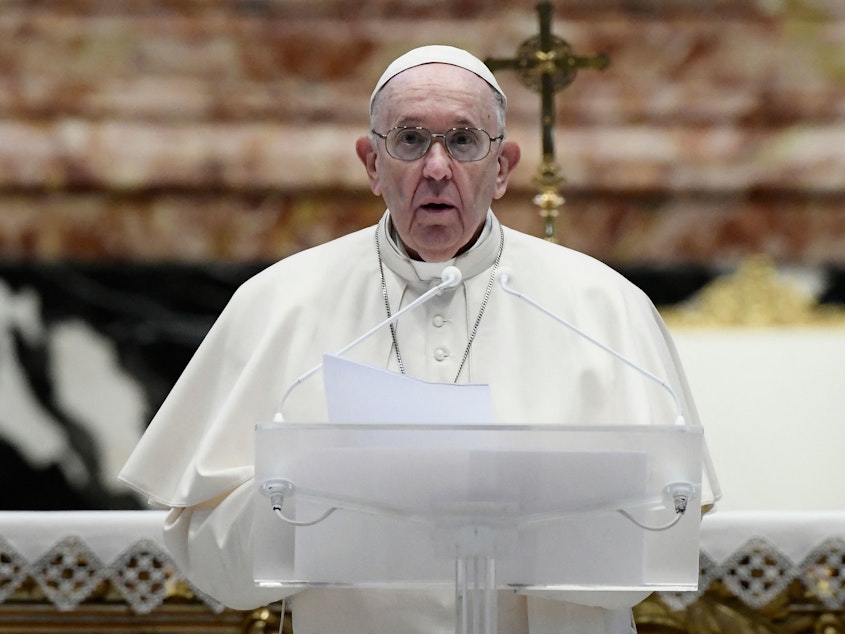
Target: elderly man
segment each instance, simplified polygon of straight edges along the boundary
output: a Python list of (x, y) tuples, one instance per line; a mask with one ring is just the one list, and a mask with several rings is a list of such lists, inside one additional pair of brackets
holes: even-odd
[[(677, 356), (662, 321), (644, 294), (611, 269), (584, 255), (501, 226), (489, 205), (505, 193), (510, 173), (520, 160), (519, 146), (505, 137), (505, 96), (485, 64), (461, 49), (428, 45), (395, 59), (379, 80), (371, 98), (371, 131), (356, 142), (356, 152), (366, 169), (372, 191), (383, 198), (388, 208), (379, 224), (277, 262), (239, 288), (165, 402), (120, 477), (155, 502), (170, 508), (164, 536), (178, 565), (197, 586), (231, 607), (249, 608), (282, 598), (278, 591), (256, 588), (252, 581), (253, 425), (272, 418), (280, 395), (327, 352), (335, 351), (439, 283), (446, 265), (460, 269), (463, 281), (363, 342), (350, 355), (356, 360), (430, 381), (489, 384), (497, 421), (534, 423), (669, 423), (676, 414), (671, 398), (612, 357), (501, 290), (495, 282), (497, 270), (507, 265), (520, 289), (673, 386), (689, 423), (698, 423)], [(454, 631), (453, 593), (315, 588), (293, 597), (294, 634), (443, 634)], [(632, 631), (630, 609), (609, 609), (504, 593), (499, 600), (500, 631), (512, 634), (617, 633)], [(326, 421), (325, 398), (319, 381), (303, 382), (286, 403), (285, 418), (294, 421)], [(705, 464), (705, 505), (718, 498), (718, 487)]]

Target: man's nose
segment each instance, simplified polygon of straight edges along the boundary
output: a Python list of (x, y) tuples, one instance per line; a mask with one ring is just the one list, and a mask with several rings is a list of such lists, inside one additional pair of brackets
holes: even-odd
[(444, 139), (440, 138), (434, 138), (426, 154), (423, 158), (424, 163), (423, 176), (436, 180), (441, 180), (451, 178), (452, 172), (452, 158), (446, 148)]

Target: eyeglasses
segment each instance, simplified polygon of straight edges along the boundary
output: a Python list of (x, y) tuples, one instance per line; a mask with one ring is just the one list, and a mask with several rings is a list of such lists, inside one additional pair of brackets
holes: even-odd
[(492, 137), (485, 130), (474, 128), (453, 128), (442, 134), (434, 133), (424, 127), (413, 127), (399, 126), (391, 129), (385, 134), (380, 133), (373, 129), (373, 133), (385, 140), (385, 146), (389, 155), (399, 160), (406, 161), (414, 161), (423, 157), (428, 151), (435, 140), (439, 138), (443, 140), (444, 145), (449, 154), (456, 160), (460, 162), (472, 162), (481, 160), (489, 154), (493, 142), (502, 140), (504, 135)]

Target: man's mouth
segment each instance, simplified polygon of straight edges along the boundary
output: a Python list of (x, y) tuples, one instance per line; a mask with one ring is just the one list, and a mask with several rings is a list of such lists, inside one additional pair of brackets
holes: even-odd
[(454, 206), (446, 203), (428, 203), (423, 205), (423, 208), (428, 210), (435, 211), (441, 211), (450, 209)]

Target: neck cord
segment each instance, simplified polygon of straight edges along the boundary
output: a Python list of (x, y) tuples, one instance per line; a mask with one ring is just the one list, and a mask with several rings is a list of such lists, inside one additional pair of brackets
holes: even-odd
[[(504, 241), (504, 232), (500, 226), (500, 238), (498, 251), (492, 268), (491, 273), (482, 301), (480, 309), (468, 339), (467, 345), (453, 383), (457, 383), (466, 362), (493, 289), (497, 271), (499, 267), (503, 251)], [(375, 243), (378, 260), (382, 294), (388, 319), (392, 316), (387, 289), (378, 231), (375, 231)], [(396, 332), (395, 324), (391, 323), (390, 328), (393, 343), (393, 347), (401, 374), (407, 374), (399, 347)]]

